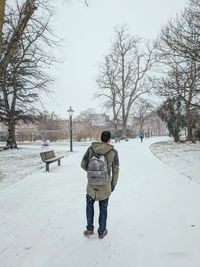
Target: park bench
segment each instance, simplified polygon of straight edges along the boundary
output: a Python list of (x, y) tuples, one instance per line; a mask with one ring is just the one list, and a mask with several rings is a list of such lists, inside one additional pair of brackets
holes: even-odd
[(46, 163), (46, 172), (49, 172), (49, 164), (53, 163), (54, 162), (58, 161), (58, 166), (62, 165), (61, 164), (61, 158), (65, 157), (64, 156), (58, 157), (56, 157), (54, 152), (52, 149), (51, 151), (41, 152), (40, 155), (43, 162)]

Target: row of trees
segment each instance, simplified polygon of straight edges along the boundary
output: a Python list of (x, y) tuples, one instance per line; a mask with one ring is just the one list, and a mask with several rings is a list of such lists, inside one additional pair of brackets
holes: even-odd
[[(182, 128), (187, 128), (187, 140), (194, 140), (200, 121), (199, 111), (200, 107), (199, 97), (200, 55), (200, 41), (199, 37), (200, 31), (200, 4), (198, 0), (190, 0), (188, 6), (182, 14), (171, 20), (162, 30), (156, 42), (151, 43), (143, 41), (140, 37), (132, 35), (126, 25), (115, 26), (115, 33), (110, 50), (99, 67), (99, 74), (96, 80), (98, 88), (97, 97), (104, 99), (104, 103), (107, 110), (112, 109), (114, 125), (122, 120), (123, 130), (122, 135), (126, 136), (127, 124), (131, 118), (142, 126), (144, 121), (154, 109), (147, 99), (153, 92), (162, 97), (163, 103), (157, 110), (157, 114), (167, 123), (170, 133), (174, 137), (175, 141), (179, 141)], [(6, 148), (13, 148), (17, 146), (15, 140), (15, 124), (20, 120), (27, 122), (35, 119), (39, 113), (35, 103), (40, 101), (41, 92), (48, 92), (49, 85), (55, 80), (45, 71), (57, 60), (53, 57), (52, 49), (60, 44), (60, 40), (53, 35), (49, 26), (53, 13), (53, 9), (50, 4), (52, 0), (16, 0), (16, 5), (6, 4), (6, 0), (1, 0), (0, 5), (0, 121), (8, 126), (9, 135)], [(88, 0), (83, 2), (88, 6)]]
[[(114, 30), (115, 34), (110, 50), (99, 67), (99, 74), (96, 80), (98, 88), (97, 97), (103, 98), (106, 110), (112, 109), (113, 117), (113, 121), (123, 120), (123, 136), (126, 136), (127, 122), (132, 119), (136, 121), (147, 118), (153, 110), (167, 124), (170, 134), (174, 137), (175, 141), (179, 141), (182, 127), (187, 129), (187, 140), (193, 141), (196, 136), (195, 134), (200, 124), (200, 63), (200, 2), (197, 0), (190, 0), (188, 6), (183, 13), (175, 18), (170, 20), (166, 26), (162, 28), (160, 35), (153, 43), (143, 41), (141, 38), (132, 35), (126, 25), (117, 26)], [(160, 107), (153, 106), (148, 99), (153, 93), (159, 96), (159, 102), (161, 98), (163, 103)], [(140, 115), (145, 113), (145, 117)], [(143, 123), (140, 121), (142, 127)]]

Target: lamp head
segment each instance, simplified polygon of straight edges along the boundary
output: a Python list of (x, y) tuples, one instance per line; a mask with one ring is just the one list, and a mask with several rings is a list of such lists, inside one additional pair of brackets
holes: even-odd
[(73, 116), (74, 111), (71, 106), (70, 106), (69, 110), (67, 110), (69, 114), (69, 116)]

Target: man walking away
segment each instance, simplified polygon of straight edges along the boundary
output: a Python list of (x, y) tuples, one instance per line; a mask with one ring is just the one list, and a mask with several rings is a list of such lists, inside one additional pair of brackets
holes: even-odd
[(139, 135), (139, 136), (141, 140), (141, 144), (143, 141), (144, 135), (144, 131), (143, 133), (142, 129)]
[(110, 143), (111, 139), (111, 134), (108, 130), (101, 133), (101, 142), (93, 142), (91, 146), (88, 149), (83, 158), (81, 163), (81, 167), (87, 172), (88, 179), (86, 199), (86, 214), (87, 224), (85, 232), (84, 230), (84, 235), (87, 236), (94, 234), (94, 227), (93, 223), (94, 217), (94, 202), (99, 201), (99, 221), (98, 235), (100, 239), (104, 238), (104, 237), (108, 232), (106, 228), (107, 216), (107, 210), (109, 197), (117, 184), (119, 171), (119, 164), (118, 153)]

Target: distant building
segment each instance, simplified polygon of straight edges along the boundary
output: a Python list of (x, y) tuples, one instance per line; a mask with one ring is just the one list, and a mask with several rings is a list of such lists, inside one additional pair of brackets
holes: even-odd
[(16, 128), (16, 132), (24, 131), (25, 132), (34, 132), (36, 135), (38, 131), (38, 127), (36, 123), (32, 123), (32, 122), (26, 124), (22, 121), (19, 121), (16, 125), (15, 130)]
[[(30, 123), (26, 124), (22, 121), (21, 120), (16, 124), (15, 129), (16, 140), (18, 141), (29, 140), (33, 140), (34, 138), (38, 133), (38, 128), (37, 124), (33, 123)], [(1, 123), (0, 124), (0, 140), (5, 142), (8, 135), (8, 127), (5, 125)]]
[[(87, 116), (80, 118), (80, 117), (73, 120), (73, 137), (77, 140), (83, 140), (88, 138), (91, 139), (97, 139), (99, 140), (101, 132), (105, 130), (107, 130), (110, 125), (109, 116), (104, 114), (87, 114)], [(69, 134), (69, 129), (70, 131), (69, 127), (67, 131)]]

